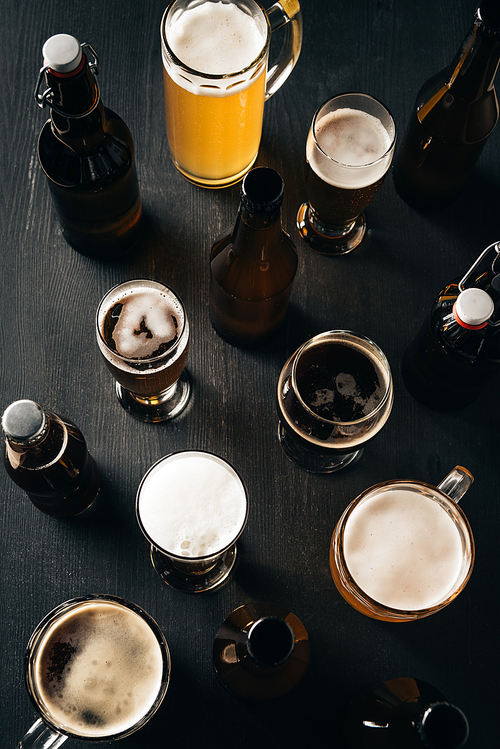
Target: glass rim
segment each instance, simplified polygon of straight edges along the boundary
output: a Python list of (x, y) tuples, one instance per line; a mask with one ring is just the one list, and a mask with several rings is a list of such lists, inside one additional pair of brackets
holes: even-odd
[[(390, 152), (394, 150), (397, 137), (397, 131), (394, 117), (386, 105), (377, 98), (369, 94), (362, 92), (347, 91), (336, 95), (325, 100), (316, 110), (313, 116), (310, 130), (312, 135), (315, 146), (325, 158), (337, 165), (353, 170), (367, 169), (378, 164), (389, 156)], [(350, 164), (339, 161), (326, 153), (319, 143), (316, 136), (316, 126), (318, 121), (318, 117), (322, 109), (331, 102), (344, 97), (349, 97), (353, 96), (363, 97), (377, 103), (385, 112), (389, 116), (393, 126), (394, 131), (391, 139), (391, 143), (383, 154), (373, 161), (362, 164)], [(389, 131), (384, 127), (390, 137)]]
[(255, 59), (244, 68), (233, 73), (221, 74), (209, 74), (192, 68), (178, 58), (172, 50), (167, 40), (166, 27), (167, 17), (172, 11), (174, 5), (180, 0), (171, 0), (165, 10), (162, 17), (160, 25), (160, 33), (162, 45), (162, 50), (165, 51), (172, 63), (185, 72), (210, 81), (229, 80), (246, 73), (255, 67), (258, 67), (263, 61), (269, 49), (271, 33), (271, 29), (267, 14), (263, 6), (255, 0), (246, 0), (259, 8), (266, 24), (267, 32), (265, 41), (261, 50)]
[[(249, 512), (248, 492), (240, 474), (234, 466), (225, 459), (214, 453), (207, 450), (193, 448), (191, 449), (179, 450), (171, 452), (155, 461), (147, 470), (144, 474), (137, 489), (135, 506), (136, 512), (136, 518), (140, 529), (146, 539), (153, 547), (166, 556), (176, 561), (186, 564), (203, 562), (212, 560), (217, 558), (234, 545), (243, 532), (247, 523)], [(140, 516), (140, 497), (141, 491), (146, 480), (151, 473), (159, 464), (176, 456), (189, 453), (209, 456), (228, 467), (238, 480), (243, 490), (245, 501), (245, 515), (242, 523), (237, 533), (229, 543), (216, 552), (200, 556), (182, 556), (163, 548), (156, 542), (146, 530)]]
[[(326, 331), (315, 336), (306, 341), (292, 356), (291, 379), (293, 391), (299, 402), (306, 412), (315, 419), (322, 423), (334, 426), (350, 426), (363, 423), (372, 418), (384, 408), (393, 390), (393, 381), (392, 374), (389, 362), (386, 356), (379, 346), (366, 336), (347, 330), (342, 330), (337, 330)], [(382, 364), (388, 375), (388, 381), (384, 391), (384, 395), (376, 407), (368, 414), (360, 418), (349, 421), (335, 420), (328, 419), (319, 415), (307, 405), (300, 393), (297, 383), (297, 365), (303, 353), (308, 349), (318, 344), (323, 339), (333, 335), (342, 336), (350, 336), (351, 338), (363, 341), (373, 347), (380, 359)], [(367, 358), (366, 354), (362, 354)]]
[[(110, 594), (88, 594), (67, 600), (57, 605), (42, 618), (31, 633), (25, 652), (24, 665), (24, 679), (29, 698), (41, 719), (50, 729), (65, 736), (83, 741), (96, 743), (124, 738), (134, 733), (145, 725), (158, 710), (164, 698), (169, 686), (171, 669), (171, 659), (169, 647), (165, 635), (156, 621), (142, 606), (122, 597)], [(76, 608), (80, 605), (100, 601), (107, 602), (121, 606), (139, 615), (149, 627), (155, 637), (160, 649), (162, 660), (162, 670), (160, 686), (153, 702), (141, 718), (132, 726), (123, 730), (108, 735), (88, 736), (76, 733), (52, 720), (48, 709), (42, 699), (38, 699), (31, 685), (36, 683), (32, 673), (35, 660), (41, 642), (49, 627), (58, 620), (61, 615)]]
[[(443, 492), (437, 487), (427, 483), (408, 479), (401, 479), (381, 482), (370, 487), (357, 496), (346, 508), (335, 526), (330, 546), (333, 548), (335, 563), (341, 581), (351, 595), (362, 605), (373, 613), (381, 616), (385, 615), (389, 618), (406, 620), (423, 618), (439, 611), (453, 601), (463, 590), (471, 577), (475, 560), (475, 542), (471, 526), (459, 503), (454, 501), (450, 496)], [(343, 550), (345, 529), (348, 521), (354, 510), (364, 500), (384, 488), (394, 487), (406, 486), (409, 491), (413, 490), (420, 494), (422, 488), (429, 490), (426, 496), (435, 501), (445, 500), (447, 507), (442, 509), (452, 515), (456, 514), (459, 518), (451, 518), (456, 526), (458, 519), (463, 523), (465, 530), (461, 527), (457, 529), (461, 538), (465, 538), (468, 543), (469, 559), (463, 560), (457, 580), (461, 583), (450, 592), (443, 599), (431, 606), (412, 610), (394, 608), (371, 597), (358, 585), (349, 569)], [(464, 542), (462, 541), (462, 552), (464, 552)], [(467, 561), (467, 568), (463, 565)]]
[[(105, 348), (121, 361), (137, 369), (137, 371), (146, 372), (149, 367), (146, 365), (155, 364), (163, 361), (167, 358), (175, 351), (184, 335), (187, 325), (187, 316), (185, 307), (183, 302), (179, 295), (169, 286), (153, 279), (141, 278), (135, 278), (120, 282), (109, 289), (104, 295), (100, 301), (97, 308), (95, 322), (96, 332), (99, 339)], [(181, 330), (178, 336), (172, 345), (158, 356), (142, 359), (125, 357), (108, 345), (103, 337), (99, 318), (100, 313), (107, 299), (122, 287), (132, 286), (135, 284), (143, 284), (145, 289), (148, 285), (158, 291), (166, 291), (176, 299), (180, 306), (183, 314)], [(138, 368), (142, 366), (146, 367), (142, 371)]]

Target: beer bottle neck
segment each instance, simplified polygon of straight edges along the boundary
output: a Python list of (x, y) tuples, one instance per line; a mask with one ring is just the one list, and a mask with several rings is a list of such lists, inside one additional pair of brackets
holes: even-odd
[(232, 235), (232, 249), (236, 256), (251, 262), (260, 262), (270, 258), (279, 244), (281, 237), (281, 226), (280, 207), (274, 212), (268, 215), (249, 211), (242, 201)]
[(492, 90), (500, 59), (500, 16), (496, 9), (490, 11), (489, 2), (485, 2), (477, 9), (473, 25), (461, 48), (451, 63), (447, 71), (447, 83), (454, 96), (458, 96), (470, 102), (475, 101)]
[(78, 151), (91, 149), (98, 145), (105, 135), (107, 122), (105, 111), (100, 98), (99, 90), (95, 76), (88, 63), (84, 53), (81, 65), (73, 72), (66, 74), (59, 74), (49, 69), (46, 73), (47, 86), (51, 89), (52, 95), (50, 100), (51, 112), (51, 122), (54, 135), (70, 147)]

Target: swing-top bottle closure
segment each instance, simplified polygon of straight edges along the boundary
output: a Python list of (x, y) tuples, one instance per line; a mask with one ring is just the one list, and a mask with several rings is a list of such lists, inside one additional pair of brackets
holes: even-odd
[[(47, 106), (63, 117), (70, 119), (80, 119), (89, 115), (97, 106), (100, 100), (100, 92), (97, 79), (99, 58), (96, 52), (88, 42), (80, 44), (76, 38), (67, 34), (58, 34), (49, 38), (43, 46), (42, 51), (44, 64), (39, 73), (34, 93), (35, 101), (41, 109)], [(41, 94), (40, 89), (47, 72), (59, 78), (68, 78), (78, 74), (85, 64), (87, 58), (83, 50), (88, 50), (92, 56), (88, 63), (96, 88), (96, 95), (91, 107), (82, 113), (70, 114), (64, 111), (54, 103), (54, 92), (50, 86)]]
[[(492, 250), (495, 255), (490, 267), (493, 271), (496, 262), (500, 257), (500, 242), (494, 242), (483, 251), (471, 267), (461, 279), (458, 285), (459, 294), (453, 307), (453, 315), (458, 324), (469, 330), (480, 330), (488, 325), (495, 326), (500, 325), (500, 319), (494, 321), (492, 318), (495, 311), (495, 305), (490, 295), (482, 289), (475, 287), (466, 287), (467, 282), (484, 259)], [(500, 273), (493, 273), (491, 285), (500, 290)]]

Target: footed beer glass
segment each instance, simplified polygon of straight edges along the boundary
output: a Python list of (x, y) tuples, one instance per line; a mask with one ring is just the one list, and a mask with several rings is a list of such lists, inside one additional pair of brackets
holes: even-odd
[(391, 412), (393, 401), (393, 387), (390, 366), (384, 354), (377, 345), (367, 338), (348, 331), (339, 330), (322, 333), (305, 342), (287, 361), (280, 374), (277, 390), (277, 402), (279, 417), (278, 438), (288, 458), (306, 470), (317, 473), (331, 473), (357, 461), (361, 455), (364, 447), (384, 426)]
[[(223, 3), (211, 0), (175, 0), (168, 5), (160, 24), (167, 134), (172, 161), (185, 178), (197, 185), (210, 188), (222, 188), (238, 182), (253, 165), (259, 149), (265, 101), (281, 86), (291, 72), (299, 56), (302, 42), (302, 17), (298, 0), (283, 0), (266, 11), (255, 0), (235, 0)], [(271, 34), (282, 27), (284, 37), (280, 55), (268, 71), (268, 63)]]
[(297, 217), (297, 225), (302, 238), (307, 244), (320, 253), (331, 255), (345, 254), (359, 245), (366, 233), (366, 220), (363, 212), (374, 197), (382, 183), (391, 163), (396, 139), (396, 128), (391, 114), (382, 103), (367, 94), (359, 93), (346, 93), (328, 100), (315, 113), (306, 144), (306, 171), (305, 176), (307, 201), (301, 205)]
[(145, 422), (160, 422), (174, 418), (186, 407), (190, 394), (190, 380), (185, 368), (189, 345), (189, 325), (184, 307), (179, 297), (168, 287), (158, 282), (146, 279), (135, 279), (115, 286), (101, 299), (96, 316), (96, 331), (98, 346), (106, 364), (116, 381), (116, 394), (123, 408), (134, 417)]

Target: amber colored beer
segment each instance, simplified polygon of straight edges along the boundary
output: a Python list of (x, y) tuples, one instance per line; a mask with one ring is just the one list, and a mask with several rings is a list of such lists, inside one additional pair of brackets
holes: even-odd
[(264, 107), (270, 30), (266, 16), (259, 5), (250, 0), (241, 3), (242, 7), (234, 3), (206, 2), (189, 3), (175, 2), (166, 9), (161, 26), (163, 70), (167, 133), (172, 158), (179, 171), (189, 180), (204, 187), (223, 187), (239, 181), (251, 167), (257, 156), (260, 142)]

